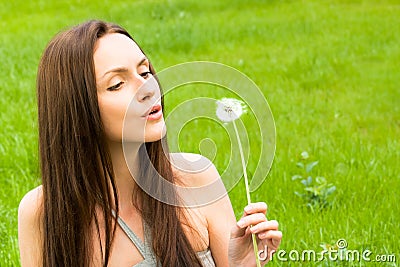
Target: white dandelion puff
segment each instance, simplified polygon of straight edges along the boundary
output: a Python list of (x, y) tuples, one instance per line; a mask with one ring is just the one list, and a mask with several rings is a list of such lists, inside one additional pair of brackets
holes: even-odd
[(245, 106), (243, 102), (237, 99), (231, 98), (222, 98), (221, 100), (217, 100), (217, 107), (216, 114), (219, 119), (224, 122), (230, 122), (235, 120), (239, 118), (246, 110)]

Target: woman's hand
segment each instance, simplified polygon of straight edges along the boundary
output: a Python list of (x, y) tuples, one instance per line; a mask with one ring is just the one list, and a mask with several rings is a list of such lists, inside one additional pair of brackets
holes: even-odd
[(282, 234), (278, 229), (278, 222), (274, 220), (268, 221), (265, 215), (267, 210), (267, 205), (263, 202), (256, 203), (253, 203), (245, 207), (243, 216), (232, 229), (229, 244), (229, 266), (252, 267), (256, 266), (256, 263), (251, 235), (253, 232), (256, 236), (258, 245), (258, 253), (262, 265), (265, 265), (279, 246), (282, 238)]

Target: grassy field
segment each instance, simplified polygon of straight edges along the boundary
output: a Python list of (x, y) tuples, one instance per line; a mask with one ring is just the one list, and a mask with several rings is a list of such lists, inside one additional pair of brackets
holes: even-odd
[[(400, 187), (400, 26), (400, 3), (394, 0), (320, 1), (194, 1), (86, 1), (2, 1), (0, 12), (0, 94), (0, 266), (20, 266), (17, 239), (17, 213), (18, 203), (25, 193), (40, 183), (38, 167), (35, 79), (38, 62), (43, 49), (52, 36), (62, 29), (94, 17), (115, 22), (127, 28), (146, 52), (158, 70), (186, 61), (205, 60), (220, 62), (236, 68), (246, 74), (261, 88), (273, 111), (276, 127), (276, 152), (274, 162), (268, 177), (262, 186), (251, 195), (254, 201), (266, 201), (269, 206), (268, 218), (277, 219), (284, 234), (281, 249), (287, 251), (296, 250), (300, 253), (304, 250), (322, 251), (321, 243), (333, 245), (341, 237), (348, 242), (347, 250), (371, 251), (371, 261), (378, 255), (395, 255), (396, 263), (331, 261), (311, 262), (274, 260), (269, 266), (396, 266), (400, 260), (400, 209), (398, 204)], [(306, 207), (307, 199), (294, 194), (305, 190), (300, 181), (293, 181), (291, 177), (301, 171), (296, 165), (303, 150), (310, 155), (309, 161), (319, 161), (311, 176), (322, 176), (337, 189), (327, 200), (330, 207), (312, 210)], [(222, 148), (229, 144), (223, 134), (218, 135), (204, 122), (201, 126), (184, 128), (179, 143), (182, 150), (198, 153), (199, 139), (212, 138), (219, 150), (215, 163), (219, 171), (224, 168)], [(166, 101), (168, 111), (185, 99), (214, 94), (213, 89), (199, 90), (192, 86), (190, 90), (168, 96)], [(237, 216), (246, 203), (244, 187), (241, 182), (229, 192)], [(253, 148), (257, 147), (257, 136), (252, 136)], [(250, 169), (258, 159), (250, 158)]]

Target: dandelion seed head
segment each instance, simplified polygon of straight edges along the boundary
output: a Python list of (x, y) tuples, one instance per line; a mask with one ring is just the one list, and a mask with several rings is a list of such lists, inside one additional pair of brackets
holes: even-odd
[(216, 114), (219, 119), (224, 122), (228, 122), (233, 121), (239, 118), (245, 111), (245, 106), (243, 102), (237, 99), (231, 98), (221, 98), (223, 99), (217, 101), (217, 107)]

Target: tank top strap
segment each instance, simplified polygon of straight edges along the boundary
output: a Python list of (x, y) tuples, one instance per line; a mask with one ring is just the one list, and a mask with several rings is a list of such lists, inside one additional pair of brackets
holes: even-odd
[[(117, 221), (119, 225), (128, 238), (129, 238), (136, 247), (144, 259), (146, 255), (146, 250), (147, 250), (145, 245), (146, 241), (146, 229), (144, 229), (145, 234), (144, 235), (144, 239), (145, 237), (144, 244), (142, 241), (131, 229), (122, 219), (122, 218), (118, 216), (117, 219)], [(114, 218), (116, 214), (114, 211), (112, 211)]]

